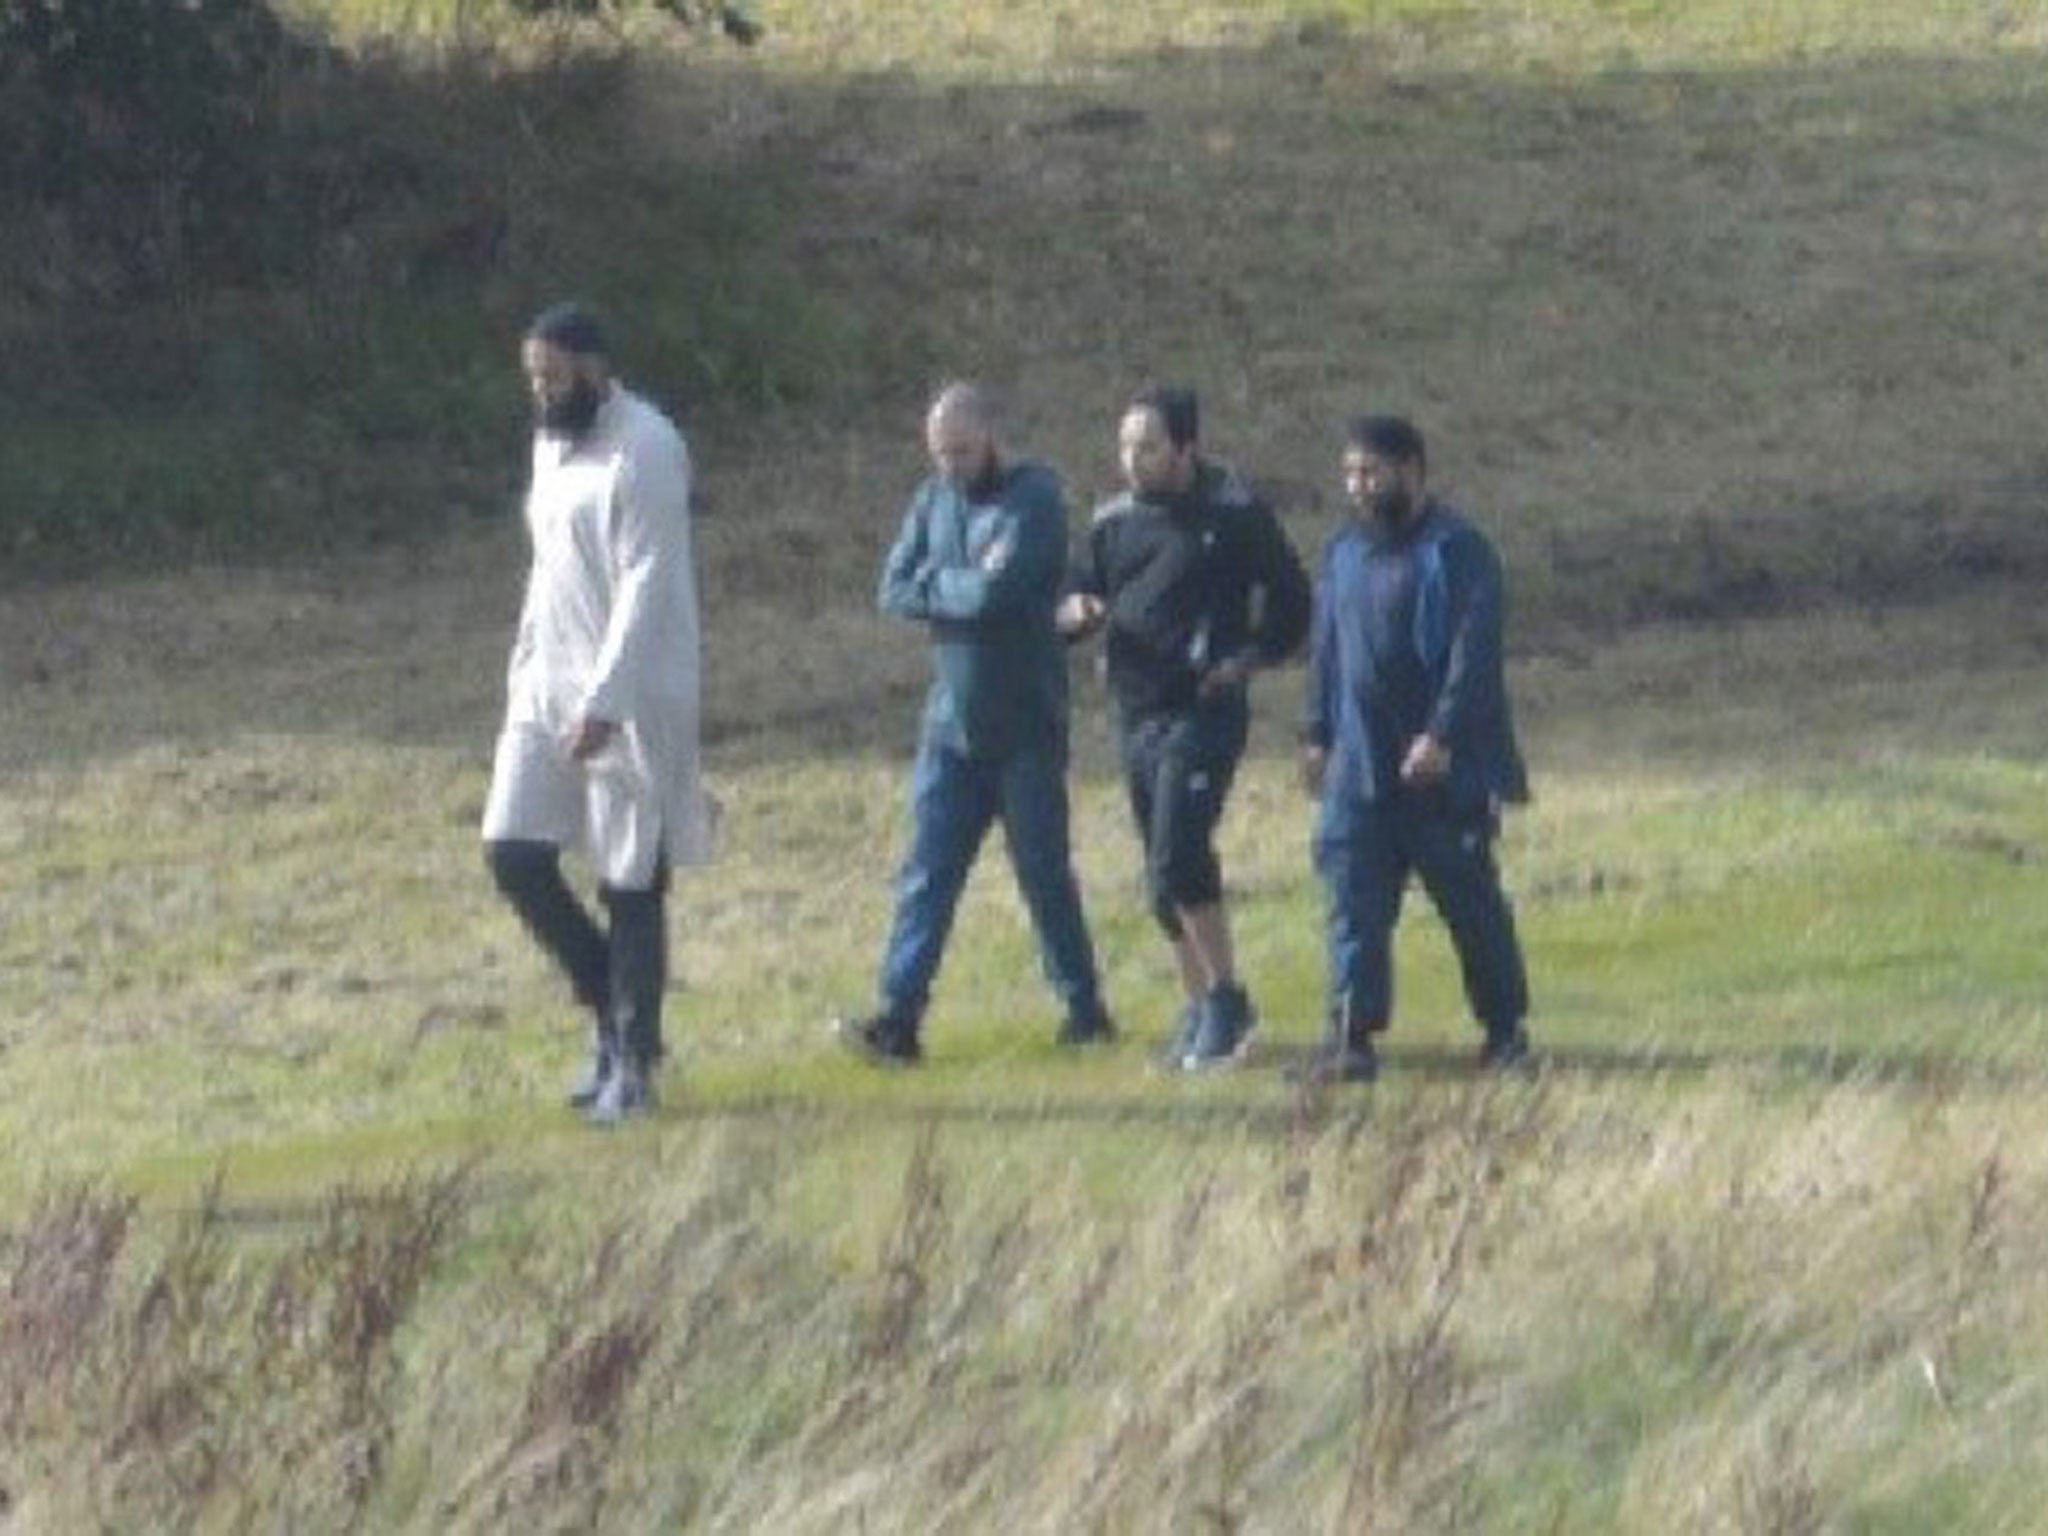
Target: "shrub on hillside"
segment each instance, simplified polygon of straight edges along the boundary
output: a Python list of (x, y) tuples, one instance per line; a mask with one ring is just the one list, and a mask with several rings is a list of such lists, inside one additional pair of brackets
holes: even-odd
[(265, 255), (250, 215), (265, 206), (266, 156), (281, 131), (280, 86), (290, 71), (309, 67), (315, 52), (294, 38), (263, 0), (0, 0), (0, 186), (7, 188), (17, 277), (40, 298), (117, 298), (160, 291), (196, 267), (234, 277), (252, 276)]
[[(284, 26), (282, 0), (0, 0), (0, 391), (14, 404), (0, 433), (0, 583), (123, 566), (275, 556), (429, 535), (460, 509), (495, 513), (521, 409), (506, 342), (539, 299), (572, 289), (636, 318), (634, 375), (667, 398), (778, 402), (824, 388), (860, 346), (860, 330), (779, 254), (788, 167), (754, 162), (737, 171), (688, 162), (637, 131), (639, 49), (630, 34), (582, 21), (402, 42), (329, 40)], [(669, 87), (688, 76), (657, 53), (641, 78)]]
[[(392, 110), (395, 98), (432, 99), (453, 124), (466, 110), (448, 91), (475, 83), (466, 59), (442, 60), (419, 75), (394, 57), (357, 58), (299, 35), (263, 0), (0, 0), (0, 288), (27, 298), (32, 311), (53, 303), (97, 305), (308, 276), (323, 257), (357, 253), (396, 223), (399, 243), (428, 247), (378, 253), (372, 264), (406, 279), (458, 262), (466, 280), (479, 275), (473, 247), (486, 236), (492, 258), (503, 233), (503, 210), (474, 207), (466, 172), (444, 165), (443, 124), (420, 127), (418, 111)], [(715, 25), (743, 42), (759, 30), (741, 10), (720, 0), (644, 0), (645, 4), (691, 26)], [(513, 0), (532, 15), (617, 16), (630, 0)], [(453, 236), (432, 216), (422, 234), (391, 209), (414, 203), (458, 213)]]

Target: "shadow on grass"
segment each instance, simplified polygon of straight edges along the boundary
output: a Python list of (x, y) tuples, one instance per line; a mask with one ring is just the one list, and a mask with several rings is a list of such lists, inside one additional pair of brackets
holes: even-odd
[[(842, 1097), (765, 1090), (693, 1101), (686, 1090), (670, 1095), (655, 1123), (715, 1122), (721, 1120), (892, 1121), (1003, 1125), (1145, 1126), (1205, 1134), (1223, 1126), (1276, 1131), (1297, 1128), (1312, 1100), (1367, 1119), (1375, 1106), (1374, 1087), (1317, 1087), (1302, 1080), (1308, 1049), (1268, 1047), (1241, 1068), (1188, 1077), (1162, 1069), (1144, 1091), (1050, 1098), (1041, 1079), (1031, 1085), (1037, 1096), (1024, 1103), (993, 1096), (957, 1095), (905, 1076), (903, 1095)], [(1718, 1073), (1786, 1086), (1856, 1084), (1939, 1095), (1967, 1088), (2027, 1092), (2048, 1087), (2048, 1063), (1973, 1059), (1942, 1051), (1859, 1052), (1796, 1047), (1768, 1051), (1574, 1048), (1537, 1050), (1534, 1068), (1525, 1074), (1481, 1071), (1469, 1051), (1420, 1046), (1383, 1048), (1381, 1087), (1461, 1085), (1474, 1093), (1516, 1092), (1577, 1081), (1695, 1079)]]
[[(1241, 1069), (1191, 1080), (1163, 1071), (1141, 1091), (1052, 1098), (1038, 1085), (1030, 1101), (954, 1092), (924, 1076), (891, 1078), (902, 1094), (864, 1091), (841, 1096), (774, 1090), (725, 1092), (701, 1099), (673, 1086), (653, 1117), (616, 1131), (586, 1128), (568, 1111), (524, 1117), (520, 1125), (464, 1122), (460, 1138), (436, 1153), (434, 1127), (422, 1126), (414, 1165), (458, 1164), (475, 1204), (510, 1207), (556, 1190), (565, 1164), (551, 1151), (547, 1171), (492, 1163), (496, 1151), (588, 1148), (591, 1172), (649, 1145), (647, 1137), (737, 1125), (861, 1133), (881, 1127), (941, 1126), (966, 1131), (1137, 1131), (1212, 1144), (1219, 1135), (1275, 1140), (1306, 1135), (1360, 1136), (1418, 1107), (1410, 1088), (1461, 1088), (1476, 1101), (1602, 1083), (1686, 1083), (1719, 1074), (1760, 1088), (1863, 1087), (1938, 1099), (1963, 1091), (2030, 1094), (2048, 1091), (2048, 1064), (1971, 1059), (1941, 1051), (1725, 1050), (1563, 1048), (1539, 1051), (1531, 1073), (1503, 1075), (1478, 1071), (1469, 1052), (1419, 1045), (1382, 1049), (1382, 1079), (1378, 1086), (1315, 1086), (1299, 1079), (1307, 1049), (1269, 1047)], [(319, 1218), (325, 1195), (317, 1193), (210, 1197), (212, 1216), (228, 1226), (256, 1234), (297, 1229)], [(183, 1199), (156, 1180), (174, 1210)]]
[[(1722, 1050), (1652, 1046), (1639, 1049), (1591, 1047), (1538, 1048), (1535, 1076), (1551, 1080), (1687, 1078), (1725, 1072), (1790, 1086), (1817, 1084), (1905, 1088), (1938, 1095), (1964, 1088), (2027, 1091), (2048, 1086), (2048, 1063), (1975, 1058), (1944, 1050), (1861, 1051), (1802, 1046)], [(1410, 1075), (1432, 1081), (1476, 1080), (1472, 1053), (1428, 1047), (1382, 1049), (1383, 1072), (1390, 1078)]]

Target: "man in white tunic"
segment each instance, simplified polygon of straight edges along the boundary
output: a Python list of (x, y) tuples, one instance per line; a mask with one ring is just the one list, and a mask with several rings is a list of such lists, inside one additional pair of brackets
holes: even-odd
[[(666, 891), (671, 868), (707, 859), (710, 830), (699, 759), (699, 618), (691, 549), (689, 452), (681, 434), (662, 413), (613, 379), (603, 329), (587, 309), (563, 303), (537, 316), (522, 342), (521, 361), (533, 402), (536, 430), (525, 514), (534, 554), (509, 670), (507, 707), (482, 828), (496, 884), (596, 1018), (591, 1066), (570, 1097), (593, 1121), (609, 1124), (652, 1107), (651, 1071), (662, 1053), (661, 1004), (666, 975)], [(560, 853), (584, 849), (596, 872), (604, 927), (569, 888), (560, 871)]]

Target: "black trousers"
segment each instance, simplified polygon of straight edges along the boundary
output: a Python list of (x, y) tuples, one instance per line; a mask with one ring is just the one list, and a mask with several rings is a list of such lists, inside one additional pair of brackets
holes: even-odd
[(552, 843), (518, 840), (488, 842), (487, 857), (496, 884), (534, 938), (564, 972), (578, 1001), (595, 1015), (601, 1048), (624, 1051), (646, 1066), (663, 1053), (661, 1011), (668, 967), (665, 901), (669, 880), (666, 862), (659, 863), (648, 890), (622, 890), (601, 884), (598, 895), (608, 921), (603, 929), (561, 876), (559, 851)]
[(1213, 905), (1223, 897), (1222, 875), (1213, 837), (1248, 736), (1249, 713), (1241, 695), (1209, 705), (1122, 722), (1122, 754), (1127, 794), (1144, 849), (1148, 893), (1155, 918), (1170, 937), (1180, 937), (1179, 908)]

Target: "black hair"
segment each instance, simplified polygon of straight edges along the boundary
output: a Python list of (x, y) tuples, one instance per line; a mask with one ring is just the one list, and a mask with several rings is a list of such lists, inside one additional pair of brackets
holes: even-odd
[(1396, 464), (1412, 463), (1426, 470), (1426, 449), (1423, 435), (1412, 423), (1398, 416), (1365, 414), (1353, 418), (1346, 426), (1346, 446), (1358, 448)]
[(562, 301), (542, 310), (529, 325), (526, 336), (574, 355), (609, 357), (609, 346), (602, 324), (589, 308), (575, 301)]
[(1168, 438), (1174, 447), (1183, 449), (1196, 442), (1199, 436), (1199, 401), (1195, 390), (1183, 387), (1155, 386), (1141, 391), (1132, 397), (1127, 409), (1152, 411), (1158, 415)]

